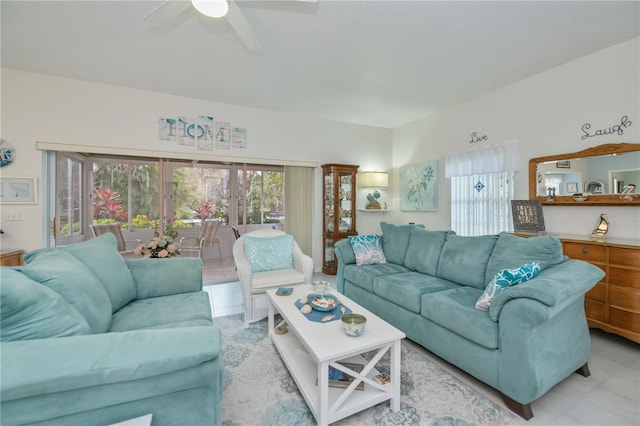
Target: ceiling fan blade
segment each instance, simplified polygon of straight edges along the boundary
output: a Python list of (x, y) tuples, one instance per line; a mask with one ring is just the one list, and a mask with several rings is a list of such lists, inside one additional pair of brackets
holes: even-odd
[(188, 1), (166, 0), (160, 4), (145, 15), (142, 19), (148, 23), (153, 28), (159, 28), (163, 27), (182, 13), (192, 4)]
[(229, 1), (229, 11), (227, 15), (227, 20), (238, 36), (250, 52), (256, 52), (262, 49), (262, 45), (261, 43), (253, 31), (250, 25), (243, 14), (234, 1)]

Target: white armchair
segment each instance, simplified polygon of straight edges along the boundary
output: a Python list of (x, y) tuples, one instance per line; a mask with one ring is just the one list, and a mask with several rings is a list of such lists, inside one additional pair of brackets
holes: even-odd
[(253, 272), (256, 268), (251, 266), (250, 257), (245, 252), (245, 241), (246, 237), (271, 238), (287, 235), (282, 231), (271, 229), (260, 229), (246, 234), (238, 238), (233, 245), (233, 253), (241, 288), (243, 300), (244, 320), (246, 324), (265, 318), (268, 314), (269, 299), (265, 292), (269, 289), (284, 286), (291, 286), (311, 282), (313, 271), (313, 260), (301, 251), (294, 239), (292, 252), (293, 262), (293, 268), (287, 269), (264, 270), (257, 272)]

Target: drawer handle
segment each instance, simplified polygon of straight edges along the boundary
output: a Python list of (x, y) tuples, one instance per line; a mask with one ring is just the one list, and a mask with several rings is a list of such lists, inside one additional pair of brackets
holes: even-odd
[(582, 252), (584, 254), (588, 254), (589, 250), (588, 251), (588, 247), (584, 246), (586, 247), (583, 247)]

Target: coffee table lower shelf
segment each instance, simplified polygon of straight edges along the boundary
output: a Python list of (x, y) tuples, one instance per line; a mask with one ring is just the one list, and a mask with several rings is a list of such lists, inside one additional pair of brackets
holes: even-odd
[[(379, 373), (374, 367), (366, 375), (367, 379), (363, 390), (328, 387), (328, 400), (326, 412), (322, 414), (320, 399), (320, 387), (318, 383), (318, 374), (323, 368), (315, 362), (292, 331), (282, 335), (277, 334), (270, 328), (270, 337), (307, 403), (309, 408), (319, 424), (329, 424), (354, 414), (382, 402), (393, 398), (393, 390), (391, 384), (382, 385), (374, 381), (374, 377)], [(326, 362), (326, 369), (328, 378), (328, 365), (337, 361), (342, 361), (366, 365), (370, 362), (358, 355)], [(393, 348), (393, 343), (378, 349), (384, 352)], [(394, 380), (399, 380), (399, 376), (395, 376)], [(351, 388), (356, 388), (355, 382)], [(395, 343), (399, 346), (399, 342)]]

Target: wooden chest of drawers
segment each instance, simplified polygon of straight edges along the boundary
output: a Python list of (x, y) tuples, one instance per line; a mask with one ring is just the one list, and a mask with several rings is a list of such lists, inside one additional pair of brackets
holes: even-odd
[(0, 266), (19, 266), (23, 264), (22, 256), (25, 252), (22, 250), (14, 250), (12, 251), (4, 251), (0, 252)]
[(585, 261), (600, 267), (606, 274), (602, 281), (586, 294), (585, 301), (585, 310), (589, 326), (620, 335), (635, 342), (640, 343), (640, 244), (631, 241), (617, 242), (612, 241), (598, 242), (578, 237), (565, 237), (559, 236), (563, 244), (564, 253), (571, 258)]

